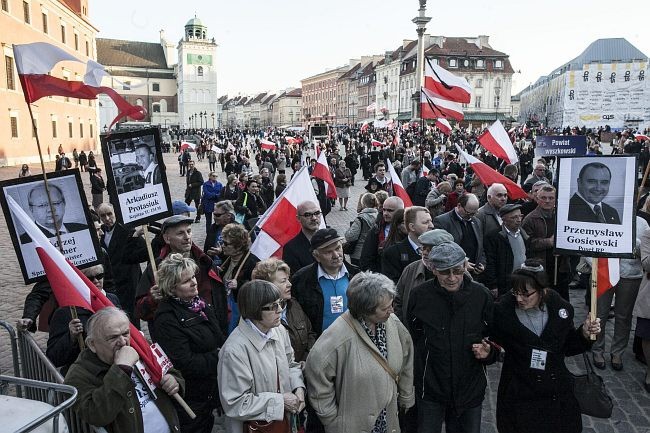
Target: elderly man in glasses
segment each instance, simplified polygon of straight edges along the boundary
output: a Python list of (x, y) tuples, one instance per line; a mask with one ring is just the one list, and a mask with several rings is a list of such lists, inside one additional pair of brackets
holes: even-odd
[(318, 204), (311, 201), (306, 201), (299, 204), (297, 208), (297, 218), (301, 226), (301, 231), (284, 246), (282, 260), (289, 265), (292, 274), (304, 267), (313, 264), (315, 260), (311, 253), (311, 247), (310, 242), (312, 237), (321, 226), (322, 217), (322, 213)]
[(494, 362), (498, 351), (492, 349), (486, 337), (488, 324), (491, 320), (493, 308), (492, 296), (485, 286), (475, 281), (467, 273), (468, 261), (462, 248), (454, 242), (445, 242), (432, 248), (429, 254), (429, 266), (434, 277), (413, 288), (410, 294), (404, 323), (408, 326), (415, 345), (414, 378), (418, 412), (418, 433), (440, 433), (444, 421), (448, 431), (462, 431), (466, 433), (479, 433), (481, 424), (481, 409), (487, 383), (484, 366)]

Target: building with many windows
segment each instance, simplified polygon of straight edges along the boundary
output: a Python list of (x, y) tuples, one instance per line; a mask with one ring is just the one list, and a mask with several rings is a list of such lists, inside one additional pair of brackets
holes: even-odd
[(596, 39), (579, 56), (555, 69), (520, 92), (520, 105), (519, 120), (539, 123), (553, 128), (578, 127), (596, 128), (607, 125), (614, 129), (627, 128), (635, 128), (642, 129), (650, 127), (650, 86), (647, 79), (649, 62), (647, 56), (623, 38)]
[(349, 64), (330, 70), (323, 72), (301, 80), (303, 120), (308, 124), (313, 123), (332, 123), (336, 120), (337, 106), (337, 100), (336, 96), (338, 79), (346, 73), (351, 68), (355, 66), (355, 64)]
[[(82, 62), (61, 62), (52, 69), (51, 76), (71, 80), (82, 80), (85, 73), (85, 62), (96, 59), (96, 35), (98, 31), (89, 21), (87, 0), (43, 0), (39, 1), (1, 0), (0, 5), (0, 40), (4, 62), (4, 67), (0, 73), (0, 159), (0, 165), (15, 165), (25, 163), (34, 163), (39, 160), (34, 131), (15, 66), (12, 45), (36, 42), (45, 42), (63, 49)], [(95, 150), (98, 144), (97, 101), (54, 96), (41, 99), (32, 105), (32, 109), (45, 160), (53, 160), (60, 144), (68, 154), (74, 149)]]

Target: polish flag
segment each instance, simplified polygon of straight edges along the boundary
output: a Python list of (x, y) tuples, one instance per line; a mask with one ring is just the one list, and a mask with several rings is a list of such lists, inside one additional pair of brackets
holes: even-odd
[(597, 276), (597, 296), (598, 298), (619, 282), (620, 276), (620, 261), (616, 258), (598, 258), (597, 261), (598, 265)]
[(399, 128), (396, 128), (395, 131), (394, 143), (397, 148), (400, 144), (400, 133)]
[(385, 144), (377, 140), (373, 139), (371, 141), (371, 145), (374, 147), (381, 147)]
[(337, 195), (335, 186), (329, 166), (328, 167), (326, 152), (320, 151), (317, 161), (312, 172), (312, 176), (319, 179), (323, 180), (325, 183), (326, 196), (331, 199), (336, 199)]
[(361, 127), (360, 130), (363, 133), (367, 131), (369, 127), (369, 126), (368, 122), (364, 122)]
[(518, 157), (508, 134), (499, 120), (496, 120), (485, 132), (478, 137), (478, 140), (484, 148), (497, 157), (506, 161), (507, 163), (512, 164), (518, 162)]
[[(308, 201), (318, 204), (318, 200), (310, 179), (307, 167), (303, 167), (296, 174), (282, 193), (259, 219), (256, 225), (261, 229), (250, 249), (251, 253), (261, 260), (274, 256), (281, 257), (283, 246), (300, 232), (301, 226), (296, 217), (298, 204)], [(320, 228), (325, 228), (325, 221), (321, 218)]]
[[(120, 118), (129, 117), (135, 120), (144, 120), (146, 116), (146, 111), (144, 107), (130, 104), (111, 87), (101, 86), (102, 77), (110, 77), (103, 66), (91, 60), (84, 62), (65, 51), (53, 45), (41, 42), (26, 44), (14, 45), (13, 48), (16, 67), (23, 89), (25, 100), (29, 104), (47, 96), (62, 96), (83, 99), (96, 99), (98, 94), (103, 93), (108, 95), (118, 107), (118, 115), (109, 126), (109, 130)], [(49, 75), (56, 65), (63, 61), (72, 61), (86, 64), (86, 73), (83, 81), (70, 81)]]
[(297, 144), (298, 142), (298, 140), (296, 138), (292, 137), (286, 137), (286, 140), (287, 144)]
[(260, 141), (261, 149), (269, 150), (273, 150), (272, 151), (277, 149), (276, 143), (263, 139)]
[(181, 141), (180, 150), (183, 151), (186, 149), (189, 151), (195, 151), (196, 144), (184, 141)]
[(393, 191), (394, 195), (397, 196), (403, 200), (405, 208), (413, 206), (411, 199), (406, 191), (403, 186), (400, 179), (397, 174), (390, 160), (391, 159), (386, 159), (387, 166), (389, 175), (391, 179)]
[(481, 161), (465, 152), (457, 145), (455, 145), (460, 154), (472, 168), (475, 173), (486, 187), (490, 186), (494, 183), (500, 183), (504, 185), (508, 193), (508, 195), (512, 200), (519, 199), (524, 199), (528, 197), (528, 194), (517, 184), (508, 178), (504, 176)]
[[(93, 312), (113, 305), (111, 301), (52, 245), (32, 220), (10, 195), (6, 195), (8, 206), (15, 219), (32, 239), (50, 284), (54, 296), (59, 306), (64, 307), (72, 306), (81, 307)], [(159, 383), (163, 373), (149, 344), (137, 328), (130, 324), (130, 345), (137, 351), (149, 374), (155, 385)]]
[(649, 138), (647, 135), (636, 133), (633, 134), (636, 140), (641, 141), (650, 140), (650, 136)]
[(421, 116), (423, 119), (450, 118), (458, 121), (462, 121), (464, 117), (461, 104), (456, 102), (445, 99), (430, 90), (425, 88), (421, 88)]
[(446, 119), (442, 118), (437, 118), (439, 119), (436, 119), (435, 125), (440, 131), (446, 135), (450, 135), (452, 128), (450, 124)]
[(461, 103), (470, 103), (472, 89), (466, 79), (453, 74), (427, 59), (425, 67), (425, 81), (424, 86), (445, 99)]

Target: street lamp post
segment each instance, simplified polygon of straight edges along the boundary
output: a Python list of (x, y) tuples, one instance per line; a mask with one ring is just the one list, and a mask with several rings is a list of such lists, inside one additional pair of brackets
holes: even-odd
[(203, 112), (199, 112), (200, 122), (200, 128), (203, 129)]
[(214, 130), (215, 128), (215, 115), (213, 111), (211, 114), (213, 129)]
[[(431, 17), (426, 17), (426, 4), (427, 0), (419, 0), (419, 15), (411, 20), (417, 27), (416, 31), (418, 36), (416, 72), (416, 92), (414, 96), (417, 95), (418, 99), (423, 81), (424, 65), (424, 49), (423, 36), (426, 30), (426, 24), (430, 23)], [(418, 112), (421, 119), (421, 117), (419, 100), (416, 100), (414, 105), (416, 109), (412, 111), (414, 114)]]
[(499, 89), (498, 87), (494, 89), (495, 93), (495, 105), (496, 111), (495, 116), (495, 120), (498, 120), (499, 109), (500, 97), (500, 87)]

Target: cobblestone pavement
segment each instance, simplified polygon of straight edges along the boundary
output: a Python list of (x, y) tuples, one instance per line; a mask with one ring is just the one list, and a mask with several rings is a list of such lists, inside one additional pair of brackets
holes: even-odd
[[(607, 370), (598, 372), (604, 379), (608, 390), (615, 401), (614, 413), (610, 419), (604, 420), (583, 416), (584, 432), (650, 433), (650, 396), (643, 390), (643, 381), (644, 367), (634, 359), (630, 344), (623, 357), (625, 368), (620, 372), (615, 372), (608, 366)], [(0, 319), (12, 323), (21, 316), (24, 299), (30, 288), (23, 284), (19, 268), (7, 229), (0, 229), (0, 248), (3, 265), (0, 269)], [(482, 432), (487, 433), (496, 432), (495, 416), (497, 391), (500, 367), (496, 365), (488, 368), (488, 388), (484, 404)], [(365, 183), (358, 175), (349, 200), (349, 211), (340, 211), (337, 204), (327, 218), (327, 223), (342, 234), (356, 215), (355, 211), (357, 202)], [(179, 176), (178, 165), (175, 154), (165, 154), (164, 159), (167, 166), (167, 174), (171, 189), (172, 199), (182, 199), (185, 187), (185, 179)], [(6, 335), (3, 331), (0, 335), (0, 371), (4, 374), (12, 374), (11, 353)], [(576, 323), (583, 321), (587, 313), (584, 301), (584, 291), (572, 291), (572, 302), (576, 309)], [(204, 220), (193, 226), (195, 243), (202, 246), (205, 236), (205, 224)], [(17, 176), (18, 167), (2, 167), (0, 171), (0, 180), (10, 179)], [(575, 357), (568, 360), (569, 368), (576, 373), (583, 369), (581, 357)], [(82, 172), (84, 187), (89, 203), (91, 198), (89, 176)], [(197, 167), (206, 177), (209, 163), (205, 160), (197, 163)], [(222, 418), (217, 418), (213, 433), (220, 433), (224, 431)], [(37, 333), (37, 339), (42, 346), (46, 340), (46, 334)], [(608, 342), (611, 337), (613, 327), (611, 321), (607, 328)], [(6, 227), (4, 216), (0, 216), (1, 227)], [(224, 173), (219, 173), (219, 180), (225, 182)], [(41, 171), (32, 165), (32, 172), (36, 173)], [(53, 170), (53, 164), (47, 164), (47, 170)]]

